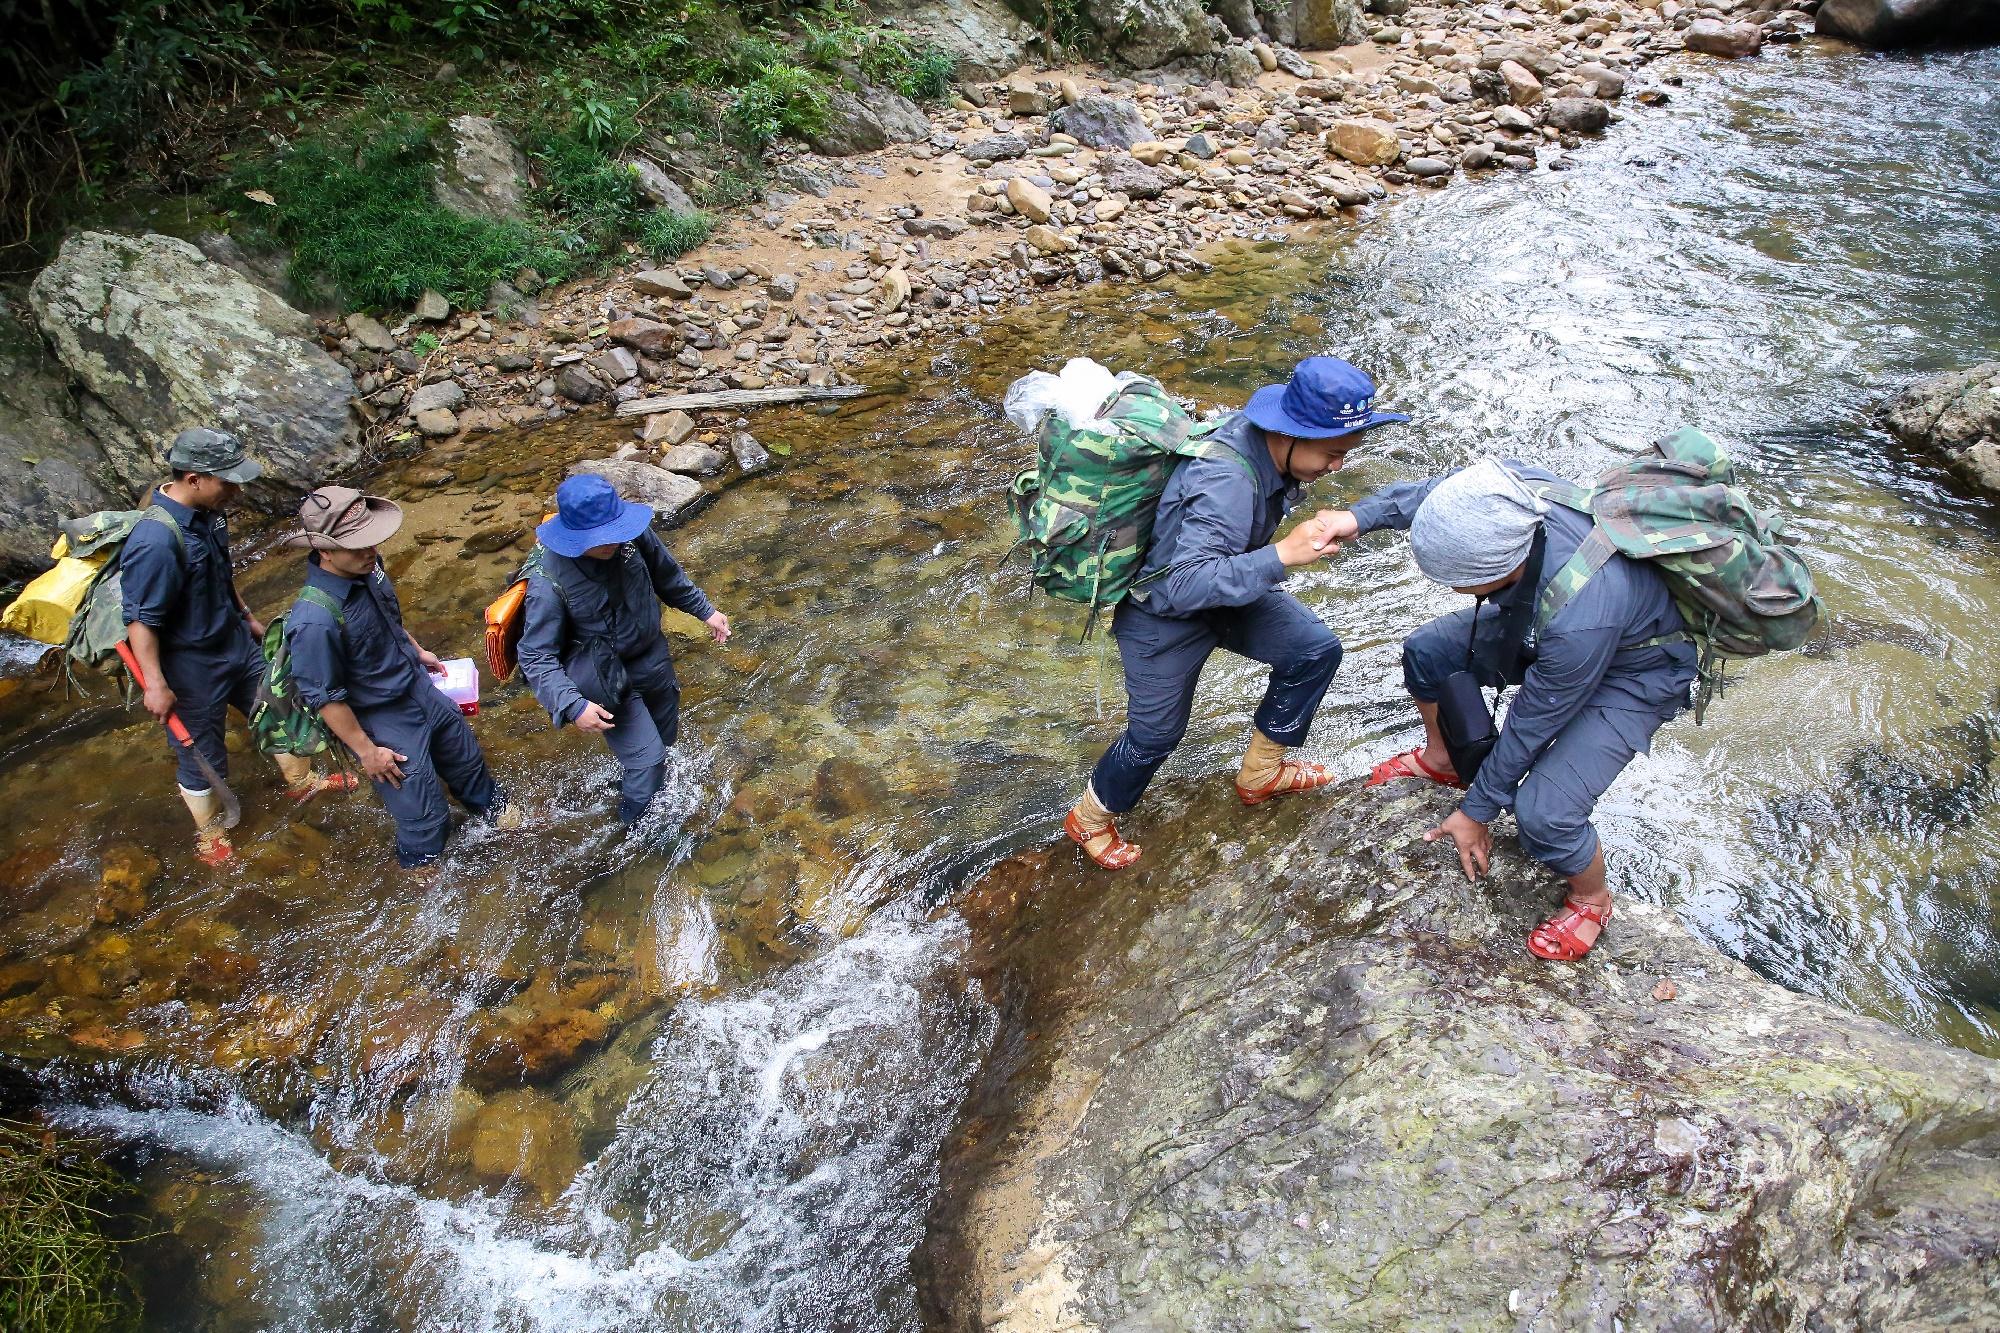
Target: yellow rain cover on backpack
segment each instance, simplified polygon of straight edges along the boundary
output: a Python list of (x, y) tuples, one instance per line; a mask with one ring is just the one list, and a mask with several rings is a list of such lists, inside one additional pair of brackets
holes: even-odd
[(114, 549), (96, 551), (85, 557), (70, 556), (67, 536), (59, 537), (51, 553), (58, 563), (28, 583), (14, 602), (0, 612), (0, 627), (53, 646), (65, 644), (73, 621), (83, 601), (106, 563), (116, 553)]

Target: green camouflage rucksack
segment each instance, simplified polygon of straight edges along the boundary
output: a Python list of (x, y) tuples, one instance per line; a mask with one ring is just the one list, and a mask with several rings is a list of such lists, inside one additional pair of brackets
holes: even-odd
[[(260, 753), (314, 756), (332, 749), (332, 737), (317, 711), (306, 705), (297, 693), (286, 634), (288, 615), (275, 617), (268, 626), (261, 646), (266, 668), (248, 720), (254, 741)], [(344, 629), (344, 610), (337, 600), (319, 588), (309, 585), (300, 589), (298, 600), (311, 602), (332, 614), (337, 627)], [(344, 758), (345, 750), (335, 752)]]
[(178, 523), (163, 506), (154, 503), (140, 510), (106, 510), (63, 521), (60, 525), (68, 554), (82, 559), (110, 552), (110, 557), (80, 603), (63, 647), (70, 671), (77, 665), (100, 669), (112, 661), (127, 635), (122, 596), (122, 578), (119, 561), (124, 544), (141, 521), (156, 521), (166, 525), (184, 551), (186, 539)]
[(1792, 549), (1781, 517), (1758, 510), (1735, 484), (1732, 465), (1713, 440), (1697, 429), (1684, 428), (1656, 442), (1653, 452), (1600, 474), (1593, 489), (1571, 484), (1525, 483), (1544, 498), (1592, 516), (1596, 526), (1577, 551), (1550, 579), (1537, 606), (1536, 625), (1543, 628), (1614, 553), (1648, 561), (1663, 577), (1701, 654), (1696, 716), (1698, 723), (1710, 699), (1722, 691), (1726, 658), (1747, 658), (1800, 647), (1814, 628), (1821, 610), (1810, 571)]
[(1101, 610), (1118, 604), (1139, 581), (1161, 496), (1173, 472), (1185, 459), (1238, 454), (1226, 444), (1208, 439), (1212, 426), (1199, 423), (1156, 380), (1130, 375), (1085, 427), (1072, 427), (1060, 412), (1050, 410), (1039, 423), (1037, 465), (1019, 474), (1010, 487), (1009, 506), (1018, 526), (1017, 548), (1029, 551), (1033, 582), (1051, 596), (1090, 607), (1083, 635), (1088, 637)]

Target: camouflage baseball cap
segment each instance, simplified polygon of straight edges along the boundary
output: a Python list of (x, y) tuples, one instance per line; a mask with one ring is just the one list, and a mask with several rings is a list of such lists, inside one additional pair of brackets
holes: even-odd
[(184, 430), (175, 437), (168, 456), (168, 465), (177, 472), (191, 472), (210, 475), (236, 483), (246, 483), (261, 477), (262, 467), (248, 457), (245, 446), (237, 436), (227, 431), (198, 427)]

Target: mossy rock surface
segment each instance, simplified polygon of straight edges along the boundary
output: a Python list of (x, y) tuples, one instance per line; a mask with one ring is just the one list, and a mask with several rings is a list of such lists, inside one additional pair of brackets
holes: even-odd
[(949, 1329), (1943, 1328), (2000, 1326), (1994, 1235), (2000, 1235), (2000, 1063), (1924, 1042), (1769, 983), (1690, 936), (1670, 914), (1625, 896), (1601, 946), (1582, 965), (1552, 966), (1526, 954), (1521, 940), (1559, 895), (1556, 881), (1520, 857), (1503, 825), (1493, 877), (1468, 886), (1449, 852), (1420, 838), (1451, 808), (1443, 793), (1392, 795), (1343, 787), (1324, 799), (1243, 813), (1220, 781), (1171, 795), (1129, 831), (1147, 846), (1140, 870), (1115, 877), (1087, 868), (1070, 847), (1004, 861), (966, 895), (990, 986), (1012, 1018), (950, 1156), (925, 1258), (934, 1318)]

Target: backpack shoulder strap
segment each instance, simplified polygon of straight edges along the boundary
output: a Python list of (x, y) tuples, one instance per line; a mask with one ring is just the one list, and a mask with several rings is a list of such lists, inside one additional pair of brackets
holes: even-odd
[(148, 504), (134, 524), (150, 520), (165, 525), (174, 536), (177, 546), (185, 554), (186, 539), (182, 528), (171, 512), (156, 502)]
[(340, 602), (319, 587), (309, 584), (301, 588), (296, 601), (312, 604), (326, 611), (333, 616), (337, 626), (344, 630), (344, 609)]
[(1606, 563), (1615, 552), (1615, 547), (1601, 527), (1594, 527), (1567, 562), (1562, 565), (1544, 587), (1538, 601), (1535, 622), (1538, 629), (1545, 629), (1556, 616)]

